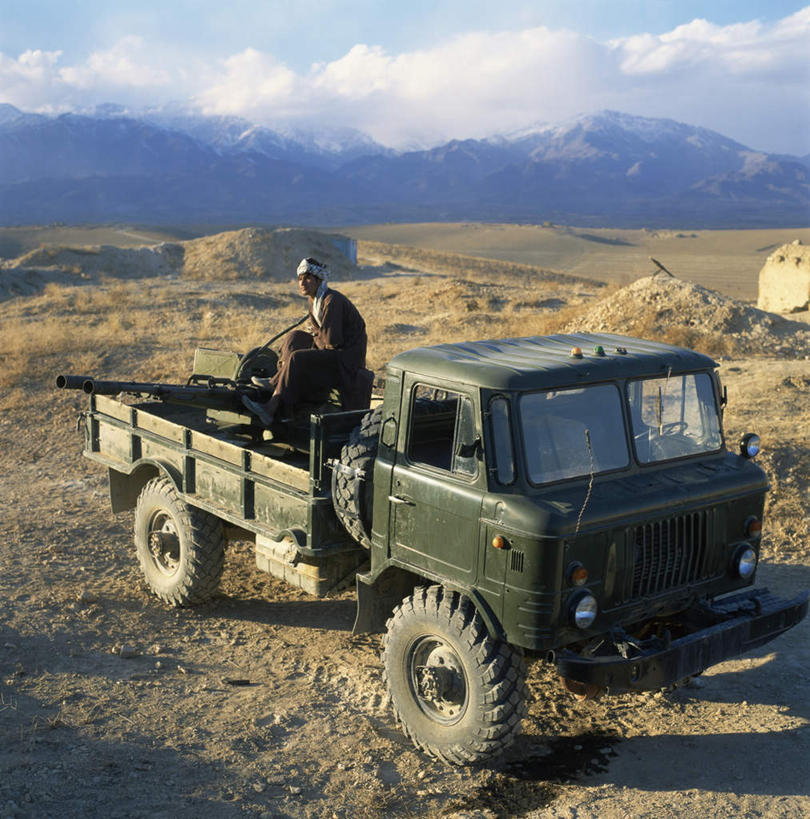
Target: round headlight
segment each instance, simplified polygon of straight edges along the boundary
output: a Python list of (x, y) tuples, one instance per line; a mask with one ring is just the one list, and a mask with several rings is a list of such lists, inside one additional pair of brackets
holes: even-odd
[(733, 564), (739, 577), (743, 579), (747, 579), (751, 577), (756, 569), (757, 561), (757, 555), (753, 548), (747, 544), (743, 544), (735, 553)]
[(594, 596), (588, 593), (585, 593), (574, 600), (571, 609), (571, 618), (573, 622), (578, 628), (585, 629), (592, 625), (596, 617), (598, 610), (598, 605)]
[(747, 433), (742, 438), (740, 442), (740, 451), (743, 456), (747, 458), (753, 458), (760, 452), (760, 440), (759, 436), (753, 433)]

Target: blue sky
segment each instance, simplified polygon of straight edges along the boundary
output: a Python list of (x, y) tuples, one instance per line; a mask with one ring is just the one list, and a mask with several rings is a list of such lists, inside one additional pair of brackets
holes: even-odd
[(699, 3), (688, 0), (415, 0), (391, 2), (384, 0), (197, 0), (104, 0), (0, 0), (0, 100), (26, 110), (60, 112), (115, 101), (134, 108), (180, 102), (210, 113), (237, 115), (273, 127), (320, 123), (358, 128), (396, 147), (434, 143), (448, 138), (508, 132), (605, 108), (654, 117), (668, 117), (717, 130), (757, 149), (805, 154), (810, 147), (810, 6), (784, 0)]

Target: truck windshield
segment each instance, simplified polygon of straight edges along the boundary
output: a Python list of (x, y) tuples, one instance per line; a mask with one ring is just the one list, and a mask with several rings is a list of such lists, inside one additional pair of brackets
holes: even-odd
[(648, 463), (715, 451), (723, 445), (712, 380), (707, 372), (631, 381), (627, 385), (635, 450), (640, 463)]
[(628, 465), (629, 457), (619, 389), (614, 385), (608, 384), (572, 389), (546, 391), (523, 394), (520, 399), (520, 419), (529, 479), (534, 485), (622, 468)]

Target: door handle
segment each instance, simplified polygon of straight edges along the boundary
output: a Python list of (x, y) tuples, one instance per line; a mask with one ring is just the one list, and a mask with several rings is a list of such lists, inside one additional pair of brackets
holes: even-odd
[(391, 503), (400, 505), (415, 506), (414, 502), (408, 499), (399, 496), (393, 495), (389, 495), (388, 499)]

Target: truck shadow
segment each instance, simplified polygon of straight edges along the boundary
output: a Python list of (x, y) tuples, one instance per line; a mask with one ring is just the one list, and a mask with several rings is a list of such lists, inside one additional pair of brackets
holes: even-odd
[[(750, 795), (779, 797), (806, 796), (810, 791), (804, 768), (806, 756), (801, 753), (798, 731), (718, 733), (707, 736), (679, 735), (642, 736), (623, 740), (614, 732), (607, 730), (545, 740), (539, 737), (525, 737), (514, 746), (521, 758), (501, 763), (488, 783), (452, 806), (457, 811), (487, 810), (502, 818), (550, 806), (565, 789), (577, 784), (590, 787), (602, 785), (652, 792), (686, 792), (690, 790), (708, 790), (740, 798)], [(763, 760), (780, 759), (779, 766), (764, 765)]]
[(616, 760), (611, 762), (609, 770), (598, 772), (595, 782), (652, 791), (712, 790), (736, 795), (805, 796), (810, 794), (810, 783), (806, 777), (807, 740), (798, 729), (772, 731), (720, 732), (709, 735), (678, 735), (642, 736), (623, 741), (617, 749)]
[(453, 809), (459, 811), (490, 811), (501, 817), (524, 814), (526, 810), (537, 810), (553, 803), (564, 787), (592, 775), (607, 772), (610, 759), (618, 755), (614, 747), (622, 740), (617, 733), (609, 730), (589, 732), (573, 736), (549, 738), (522, 736), (504, 760), (492, 767), (494, 775), (490, 781), (469, 796), (453, 804)]
[(203, 614), (207, 611), (229, 620), (249, 622), (256, 625), (273, 626), (293, 626), (320, 629), (330, 631), (351, 631), (355, 620), (356, 604), (354, 598), (346, 599), (314, 599), (309, 597), (299, 600), (283, 600), (247, 599), (240, 597), (220, 596), (210, 603), (195, 610)]
[[(137, 730), (128, 716), (123, 732), (109, 723), (116, 718), (110, 709), (133, 713), (123, 700), (103, 705), (58, 685), (56, 674), (26, 669), (15, 658), (29, 659), (32, 651), (41, 652), (48, 641), (42, 637), (30, 637), (8, 628), (0, 628), (0, 641), (6, 647), (0, 669), (0, 761), (3, 816), (168, 816), (195, 819), (200, 816), (244, 816), (243, 804), (227, 791), (230, 774), (226, 764), (204, 759), (191, 745), (173, 748), (156, 741), (155, 734)], [(92, 735), (100, 730), (118, 731), (120, 738), (104, 739)], [(42, 687), (50, 693), (40, 694)]]

